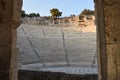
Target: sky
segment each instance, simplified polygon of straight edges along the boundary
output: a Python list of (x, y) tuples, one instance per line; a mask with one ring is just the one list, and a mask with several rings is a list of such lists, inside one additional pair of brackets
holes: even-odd
[(59, 9), (60, 12), (62, 12), (62, 16), (69, 16), (75, 14), (75, 15), (79, 15), (82, 10), (87, 9), (94, 10), (94, 4), (93, 0), (23, 0), (23, 5), (22, 9), (25, 10), (25, 11), (27, 14), (35, 12), (33, 13), (39, 13), (41, 17), (42, 16), (48, 16), (52, 15), (50, 13), (50, 9), (55, 8)]

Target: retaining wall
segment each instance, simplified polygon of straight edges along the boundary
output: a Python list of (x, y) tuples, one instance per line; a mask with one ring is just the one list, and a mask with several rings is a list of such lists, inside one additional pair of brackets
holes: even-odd
[(23, 70), (19, 70), (19, 80), (99, 80), (96, 78), (98, 78), (97, 74), (90, 74), (82, 75), (78, 74), (80, 75), (76, 74), (68, 74), (57, 72), (50, 72), (36, 71)]

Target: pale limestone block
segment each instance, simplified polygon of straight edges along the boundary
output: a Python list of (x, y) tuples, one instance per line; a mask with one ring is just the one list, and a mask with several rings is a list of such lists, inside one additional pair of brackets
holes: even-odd
[(116, 80), (120, 79), (120, 73), (119, 75), (120, 71), (120, 51), (119, 47), (120, 49), (120, 44), (110, 44), (106, 46), (108, 47), (106, 49), (107, 59), (107, 72), (108, 80)]

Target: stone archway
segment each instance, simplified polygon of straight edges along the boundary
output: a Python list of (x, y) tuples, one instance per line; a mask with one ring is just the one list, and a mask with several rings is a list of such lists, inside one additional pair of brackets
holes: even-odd
[[(119, 26), (120, 24), (119, 19), (120, 15), (120, 11), (119, 3), (120, 5), (120, 0), (94, 0), (95, 2), (96, 14), (97, 22), (98, 40), (98, 51), (99, 69), (99, 80), (119, 80), (120, 78), (120, 48), (119, 50), (120, 44), (120, 36), (119, 38), (120, 30)], [(22, 1), (20, 0), (0, 0), (0, 79), (3, 80), (17, 80), (17, 58), (16, 39), (16, 29), (17, 27), (20, 23), (20, 16), (22, 4)]]
[(97, 24), (97, 28), (98, 36), (97, 34), (98, 43), (97, 41), (98, 47), (98, 57), (99, 63), (98, 61), (99, 65), (99, 80), (119, 80), (120, 78), (120, 48), (119, 50), (120, 44), (119, 46), (120, 42), (120, 36), (119, 38), (120, 30), (119, 28), (120, 24), (119, 20), (120, 14), (120, 10), (119, 12), (120, 6), (119, 8), (120, 0), (95, 0), (96, 7), (95, 5), (96, 11)]
[(16, 33), (17, 35), (16, 29), (20, 23), (20, 16), (22, 4), (21, 0), (0, 0), (0, 80), (17, 80), (17, 55), (16, 40), (16, 35), (17, 37)]

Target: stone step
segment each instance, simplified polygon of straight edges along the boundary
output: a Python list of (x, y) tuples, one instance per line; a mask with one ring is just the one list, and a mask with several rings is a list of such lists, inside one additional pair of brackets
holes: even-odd
[(49, 67), (47, 68), (42, 68), (38, 70), (41, 71), (45, 71), (49, 72), (47, 71), (52, 72), (63, 72), (67, 74), (98, 74), (98, 72), (97, 68), (92, 68), (78, 67)]

